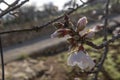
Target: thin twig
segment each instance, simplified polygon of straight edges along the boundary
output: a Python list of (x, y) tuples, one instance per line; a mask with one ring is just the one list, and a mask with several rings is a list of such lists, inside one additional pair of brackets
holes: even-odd
[[(24, 29), (18, 30), (12, 30), (8, 31), (0, 32), (0, 35), (5, 34), (19, 32), (32, 31), (40, 30), (45, 27), (46, 27), (54, 22), (55, 22), (64, 17), (64, 15), (63, 15), (59, 17), (44, 24), (40, 26), (36, 26), (35, 28)], [(87, 2), (79, 6), (75, 9), (70, 10), (72, 11), (66, 12), (67, 15), (69, 15), (76, 11), (80, 8), (89, 3), (90, 2)], [(15, 6), (15, 8), (16, 8), (16, 7)], [(13, 9), (13, 8), (12, 7), (12, 9)], [(0, 14), (0, 16), (1, 16), (1, 15)]]
[(120, 35), (119, 35), (112, 37), (112, 38), (107, 41), (106, 41), (99, 45), (94, 44), (94, 43), (89, 41), (85, 41), (85, 43), (93, 48), (97, 49), (101, 49), (105, 47), (105, 45), (110, 44), (110, 43), (115, 41), (116, 40), (120, 38)]
[(83, 4), (86, 3), (82, 0), (79, 1), (82, 2)]
[(18, 3), (19, 0), (17, 1), (15, 1), (14, 5), (13, 4), (9, 6), (11, 7), (9, 7), (4, 11), (0, 14), (0, 19), (2, 17), (11, 11), (12, 11), (20, 7), (28, 1), (30, 0), (28, 0), (22, 1), (20, 4), (16, 5), (15, 4)]
[[(93, 80), (98, 80), (98, 75), (100, 70), (101, 71), (103, 65), (107, 56), (108, 50), (108, 44), (106, 42), (105, 46), (103, 55), (102, 55), (100, 60), (98, 66), (97, 72), (96, 72), (94, 77)], [(104, 41), (107, 42), (107, 29), (108, 21), (109, 7), (110, 0), (107, 0), (107, 2), (105, 8), (105, 15), (104, 28), (103, 27), (104, 33)]]
[(3, 50), (1, 37), (0, 35), (0, 47), (1, 59), (2, 71), (2, 80), (5, 80), (5, 76), (4, 67), (4, 61)]

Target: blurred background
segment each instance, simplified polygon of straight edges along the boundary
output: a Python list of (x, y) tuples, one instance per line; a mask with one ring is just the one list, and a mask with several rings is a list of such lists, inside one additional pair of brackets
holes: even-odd
[[(90, 80), (93, 76), (92, 74), (88, 75), (84, 73), (81, 73), (81, 70), (77, 67), (71, 67), (66, 65), (68, 54), (68, 45), (65, 40), (64, 38), (59, 39), (57, 38), (52, 39), (51, 40), (50, 35), (56, 30), (52, 24), (40, 30), (36, 31), (16, 33), (13, 33), (2, 35), (2, 43), (4, 47), (5, 72), (5, 76), (6, 80)], [(72, 10), (83, 4), (80, 0), (29, 0), (26, 4), (19, 8), (15, 10), (10, 14), (7, 14), (0, 19), (0, 32), (12, 30), (26, 29), (31, 28), (42, 25), (60, 16), (65, 14), (65, 12)], [(105, 18), (104, 13), (106, 0), (83, 0), (84, 2), (88, 1), (92, 1), (76, 11), (73, 14), (69, 15), (70, 18), (73, 23), (76, 24), (78, 19), (83, 16), (87, 16), (88, 20), (87, 28), (90, 28), (103, 23), (103, 19)], [(120, 80), (120, 55), (119, 57), (120, 49), (120, 40), (116, 40), (114, 43), (110, 44), (108, 55), (102, 71), (100, 72), (99, 76), (99, 80)], [(108, 36), (109, 40), (111, 38), (113, 34), (112, 33), (115, 29), (116, 27), (120, 27), (120, 0), (111, 0), (109, 8), (109, 23), (107, 28), (108, 30)], [(85, 45), (85, 47), (87, 51), (97, 63), (98, 59), (99, 61), (100, 56), (103, 52), (103, 49), (97, 50)], [(7, 8), (9, 4), (11, 4), (16, 0), (1, 0), (0, 3), (0, 13)], [(103, 41), (103, 31), (101, 31), (95, 34), (98, 34), (91, 40), (96, 44), (101, 44)], [(60, 19), (59, 22), (63, 22), (63, 19)], [(0, 69), (0, 75), (1, 75), (1, 68)], [(0, 77), (0, 80), (1, 80), (1, 76)], [(6, 1), (4, 2), (1, 1)]]

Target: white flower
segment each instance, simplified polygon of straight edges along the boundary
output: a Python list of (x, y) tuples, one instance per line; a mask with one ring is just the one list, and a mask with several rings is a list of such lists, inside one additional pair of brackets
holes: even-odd
[(83, 17), (79, 19), (77, 23), (77, 31), (82, 31), (85, 27), (88, 22), (86, 17)]
[(90, 71), (95, 65), (95, 64), (91, 58), (88, 54), (85, 54), (85, 52), (81, 50), (77, 53), (78, 52), (76, 52), (70, 55), (68, 58), (67, 64), (71, 66), (75, 66), (76, 65), (82, 69), (82, 70), (86, 71)]

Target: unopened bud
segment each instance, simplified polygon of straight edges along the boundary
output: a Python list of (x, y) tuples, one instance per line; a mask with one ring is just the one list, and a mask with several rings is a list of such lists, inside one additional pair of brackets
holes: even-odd
[(88, 22), (86, 17), (83, 17), (79, 19), (77, 25), (77, 31), (82, 31), (85, 27)]
[(51, 38), (59, 37), (63, 37), (68, 34), (70, 33), (70, 29), (59, 29), (55, 31), (51, 36)]

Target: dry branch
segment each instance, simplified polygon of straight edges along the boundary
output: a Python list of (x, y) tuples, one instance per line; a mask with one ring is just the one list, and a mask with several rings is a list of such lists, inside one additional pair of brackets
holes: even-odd
[(16, 0), (16, 1), (12, 3), (12, 4), (8, 6), (8, 8), (1, 12), (3, 13), (0, 13), (0, 18), (1, 18), (8, 13), (20, 7), (28, 1), (30, 0), (25, 0), (18, 4), (18, 2), (21, 0)]
[(95, 74), (94, 78), (92, 79), (94, 80), (98, 80), (98, 75), (102, 68), (104, 63), (107, 56), (108, 50), (108, 44), (109, 46), (107, 39), (108, 34), (107, 36), (108, 33), (107, 32), (108, 21), (109, 9), (110, 0), (107, 0), (105, 8), (105, 15), (104, 26), (103, 31), (104, 29), (104, 44), (105, 42), (104, 47), (104, 52), (100, 59), (100, 60), (97, 67), (98, 68), (96, 73)]
[(94, 44), (94, 43), (89, 41), (85, 41), (85, 43), (93, 48), (97, 49), (101, 49), (104, 48), (104, 47), (112, 42), (113, 42), (118, 39), (120, 38), (120, 35), (116, 36), (113, 37), (107, 41), (106, 41), (99, 45)]
[[(16, 30), (12, 30), (8, 31), (0, 32), (0, 35), (11, 33), (19, 32), (32, 31), (36, 31), (40, 30), (45, 27), (46, 27), (51, 24), (55, 22), (64, 17), (64, 15), (60, 16), (57, 18), (47, 22), (47, 23), (44, 24), (40, 26), (36, 26), (32, 28), (26, 29)], [(66, 12), (67, 15), (69, 15), (76, 11), (80, 8), (89, 3), (91, 2), (87, 2), (83, 4), (74, 9), (73, 9), (70, 11)], [(10, 9), (7, 11), (1, 14), (0, 13), (0, 17), (4, 14), (8, 12), (17, 8), (18, 8), (25, 3), (25, 1), (20, 4), (22, 5), (19, 5), (15, 7), (14, 7), (11, 9)]]

